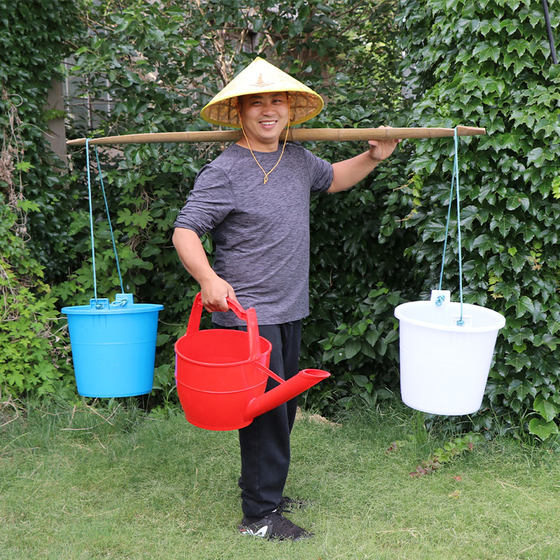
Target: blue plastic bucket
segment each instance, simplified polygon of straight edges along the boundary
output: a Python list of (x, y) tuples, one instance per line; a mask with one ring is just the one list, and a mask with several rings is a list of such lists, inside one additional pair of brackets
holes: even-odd
[(148, 393), (152, 391), (158, 318), (158, 313), (164, 306), (157, 304), (134, 304), (132, 294), (117, 294), (115, 301), (110, 304), (108, 299), (100, 298), (90, 300), (90, 305), (65, 307), (60, 311), (67, 315), (77, 389), (81, 396), (105, 398), (134, 396)]

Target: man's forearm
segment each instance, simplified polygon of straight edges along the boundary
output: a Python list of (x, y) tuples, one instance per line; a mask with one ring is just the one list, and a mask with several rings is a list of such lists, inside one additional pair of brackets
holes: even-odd
[(204, 306), (209, 312), (218, 311), (228, 311), (227, 297), (237, 301), (234, 290), (231, 285), (217, 275), (211, 267), (207, 256), (203, 246), (198, 236), (194, 231), (183, 228), (176, 228), (173, 235), (173, 243), (180, 259), (184, 267), (198, 283), (201, 288), (202, 302)]
[(194, 231), (183, 228), (176, 228), (174, 232), (172, 240), (180, 260), (185, 268), (197, 282), (201, 285), (216, 275), (211, 267), (207, 256), (203, 246), (198, 236)]

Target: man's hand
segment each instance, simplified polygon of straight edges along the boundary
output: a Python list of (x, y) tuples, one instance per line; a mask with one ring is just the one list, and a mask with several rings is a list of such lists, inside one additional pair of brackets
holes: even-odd
[(215, 274), (214, 277), (201, 283), (201, 290), (202, 304), (208, 312), (221, 311), (228, 311), (229, 308), (226, 299), (228, 297), (237, 302), (237, 299), (234, 291), (231, 285)]
[[(369, 155), (372, 160), (376, 162), (380, 162), (384, 160), (390, 156), (393, 152), (398, 143), (402, 140), (398, 139), (388, 139), (386, 140), (369, 140), (368, 143), (370, 147), (369, 150)], [(391, 128), (389, 127), (382, 126), (378, 128)]]

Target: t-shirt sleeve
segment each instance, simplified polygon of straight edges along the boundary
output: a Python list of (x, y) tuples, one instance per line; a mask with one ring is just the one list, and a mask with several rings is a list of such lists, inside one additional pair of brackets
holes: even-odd
[(312, 192), (325, 192), (330, 186), (333, 179), (333, 169), (331, 164), (325, 160), (320, 158), (309, 151), (305, 149), (306, 161), (306, 165), (309, 172)]
[(174, 224), (174, 227), (190, 229), (200, 236), (215, 229), (234, 208), (231, 184), (224, 171), (209, 164), (202, 168), (195, 180), (194, 186), (188, 197), (185, 205), (180, 212)]

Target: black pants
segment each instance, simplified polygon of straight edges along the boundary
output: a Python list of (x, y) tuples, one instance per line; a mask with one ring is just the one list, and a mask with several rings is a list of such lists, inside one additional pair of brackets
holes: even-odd
[[(239, 437), (241, 457), (241, 475), (239, 482), (242, 492), (242, 509), (245, 516), (251, 518), (261, 518), (276, 509), (280, 503), (290, 464), (290, 434), (294, 423), (297, 406), (297, 397), (256, 418), (250, 425), (239, 430)], [(270, 369), (283, 379), (289, 379), (298, 372), (298, 368), (301, 333), (301, 320), (277, 325), (263, 325), (259, 327), (259, 334), (271, 342), (272, 346), (270, 361)], [(267, 391), (278, 384), (274, 380), (269, 379)]]

